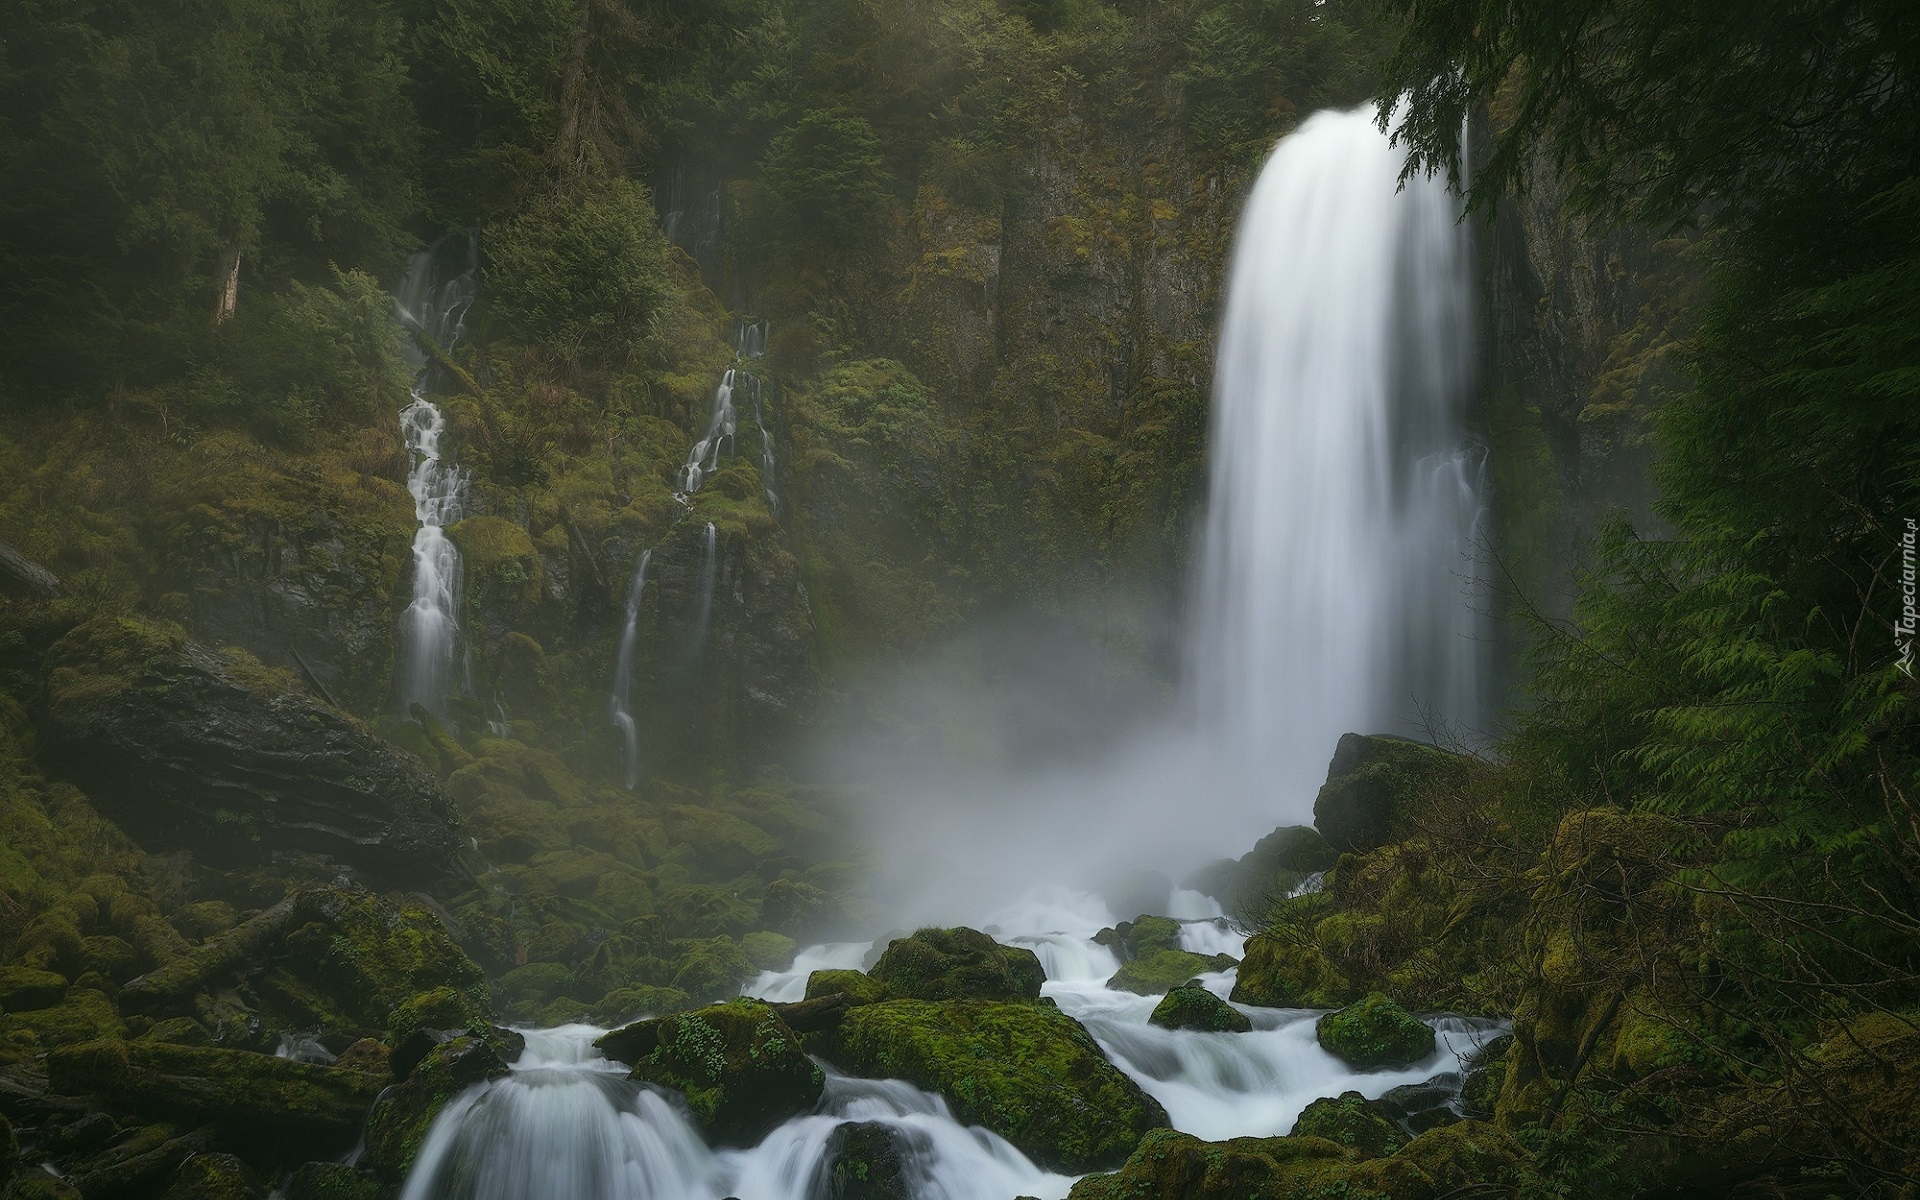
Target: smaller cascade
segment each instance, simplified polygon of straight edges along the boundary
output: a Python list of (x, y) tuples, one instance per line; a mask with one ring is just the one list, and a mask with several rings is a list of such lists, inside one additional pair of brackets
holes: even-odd
[(779, 506), (774, 484), (776, 464), (772, 434), (768, 427), (763, 382), (748, 366), (765, 355), (768, 327), (765, 321), (743, 323), (736, 334), (734, 363), (725, 372), (715, 394), (706, 434), (691, 448), (680, 475), (678, 491), (683, 501), (695, 493), (718, 468), (723, 457), (735, 454), (738, 417), (737, 401), (745, 401), (750, 407), (759, 442), (762, 484), (770, 509), (778, 516)]
[(625, 618), (616, 658), (614, 677), (609, 702), (610, 720), (622, 735), (625, 786), (630, 790), (638, 784), (640, 773), (639, 739), (632, 704), (634, 661), (640, 615), (652, 550), (648, 549), (641, 554), (630, 582), (625, 605)]
[(717, 526), (709, 521), (704, 530), (701, 574), (696, 596), (694, 618), (684, 656), (687, 665), (697, 664), (705, 652), (710, 630), (717, 571)]
[(414, 500), (418, 525), (413, 545), (414, 577), (411, 602), (400, 620), (395, 691), (398, 712), (409, 715), (415, 703), (442, 717), (455, 684), (459, 659), (457, 618), (463, 582), (463, 565), (458, 551), (443, 529), (464, 517), (468, 477), (442, 455), (445, 416), (429, 397), (437, 362), (427, 345), (445, 353), (466, 336), (464, 318), (477, 293), (477, 247), (471, 234), (459, 239), (448, 237), (414, 257), (395, 299), (395, 315), (414, 336), (408, 357), (415, 370), (409, 402), (399, 416), (409, 461), (408, 489)]

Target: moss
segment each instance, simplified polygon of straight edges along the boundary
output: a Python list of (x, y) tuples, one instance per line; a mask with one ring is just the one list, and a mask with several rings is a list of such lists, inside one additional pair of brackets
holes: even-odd
[(258, 1200), (265, 1193), (251, 1169), (237, 1156), (226, 1153), (198, 1153), (189, 1156), (174, 1173), (168, 1186), (158, 1200)]
[(708, 884), (689, 884), (672, 889), (661, 899), (661, 915), (674, 936), (697, 939), (744, 933), (758, 920), (758, 908), (729, 889)]
[(816, 970), (809, 975), (806, 985), (805, 998), (814, 999), (827, 995), (842, 994), (849, 996), (855, 1003), (874, 1003), (889, 998), (886, 986), (863, 972), (843, 969)]
[(575, 973), (561, 963), (539, 962), (516, 967), (499, 978), (495, 985), (496, 991), (503, 1001), (510, 1004), (525, 1001), (545, 1002), (569, 991), (575, 984)]
[(1075, 1173), (1119, 1164), (1147, 1130), (1166, 1125), (1165, 1111), (1132, 1080), (1110, 1063), (1084, 1027), (1049, 1004), (949, 1001), (894, 1000), (852, 1008), (828, 1041), (826, 1055), (839, 1066), (860, 1074), (904, 1079), (944, 1096), (959, 1121), (986, 1126), (1046, 1167)]
[(361, 1161), (395, 1183), (404, 1178), (441, 1108), (466, 1088), (507, 1073), (507, 1066), (491, 1048), (478, 1038), (462, 1036), (433, 1047), (402, 1083), (384, 1091), (365, 1118), (364, 1152)]
[(608, 991), (589, 1011), (595, 1022), (605, 1025), (613, 1025), (686, 1011), (697, 1006), (696, 1002), (686, 993), (675, 988), (645, 985), (633, 985)]
[(1315, 1030), (1321, 1048), (1361, 1070), (1398, 1069), (1412, 1066), (1433, 1054), (1437, 1041), (1432, 1029), (1406, 1012), (1391, 1000), (1376, 993), (1349, 1007), (1320, 1017)]
[(742, 951), (755, 966), (764, 971), (779, 971), (787, 969), (793, 963), (796, 947), (795, 939), (781, 934), (763, 930), (749, 933), (741, 938)]
[(313, 1162), (302, 1165), (291, 1174), (284, 1185), (284, 1200), (380, 1200), (386, 1191), (376, 1176), (349, 1165), (331, 1162)]
[(1250, 1019), (1220, 999), (1210, 991), (1198, 985), (1183, 985), (1171, 989), (1150, 1015), (1150, 1022), (1163, 1028), (1218, 1032), (1248, 1032), (1252, 1027)]
[(412, 997), (391, 1011), (387, 1021), (390, 1044), (397, 1046), (411, 1034), (420, 1029), (440, 1031), (470, 1031), (479, 1035), (506, 1058), (505, 1044), (492, 1036), (491, 1006), (477, 1003), (475, 997), (467, 992), (444, 985)]
[(728, 938), (717, 937), (684, 944), (671, 983), (672, 987), (697, 999), (712, 1000), (736, 994), (742, 984), (757, 974), (757, 970), (737, 945)]
[(51, 1088), (64, 1095), (96, 1095), (127, 1109), (173, 1120), (211, 1121), (239, 1136), (271, 1137), (285, 1148), (334, 1153), (352, 1141), (382, 1083), (378, 1078), (246, 1051), (142, 1041), (101, 1040), (54, 1050), (47, 1063)]
[(1397, 1125), (1358, 1091), (1348, 1091), (1335, 1098), (1317, 1098), (1304, 1109), (1289, 1136), (1311, 1136), (1326, 1139), (1360, 1156), (1369, 1158), (1390, 1155), (1399, 1149), (1405, 1137)]
[(286, 939), (289, 968), (337, 1001), (346, 1012), (367, 1027), (385, 1025), (389, 1012), (417, 995), (444, 986), (466, 994), (480, 1013), (491, 1014), (491, 1004), (480, 968), (453, 942), (440, 918), (423, 907), (385, 897), (333, 888), (304, 892), (295, 907), (295, 927)]
[(149, 679), (155, 667), (175, 659), (187, 643), (185, 631), (175, 624), (130, 618), (101, 616), (76, 628), (47, 653), (47, 687), (53, 720), (68, 729), (85, 730), (100, 712), (131, 689), (151, 685)]
[(756, 826), (736, 816), (703, 808), (683, 805), (670, 808), (667, 813), (666, 830), (671, 839), (682, 846), (688, 865), (712, 878), (727, 878), (752, 869), (763, 859), (777, 852), (779, 847), (775, 839)]
[(45, 1008), (8, 1012), (0, 1016), (0, 1034), (22, 1036), (16, 1043), (46, 1049), (99, 1039), (125, 1036), (127, 1029), (113, 1001), (101, 991), (75, 986), (59, 1003)]
[(662, 1018), (653, 1023), (658, 1042), (653, 1052), (634, 1065), (633, 1077), (682, 1091), (699, 1128), (719, 1143), (750, 1146), (776, 1124), (813, 1108), (824, 1088), (824, 1075), (802, 1051), (800, 1040), (771, 1006), (759, 1001), (743, 999)]
[(447, 534), (459, 550), (467, 577), (472, 580), (523, 587), (528, 584), (536, 584), (539, 576), (539, 556), (525, 528), (502, 517), (483, 515), (467, 518), (447, 527)]
[(67, 991), (68, 978), (56, 972), (20, 966), (0, 966), (0, 1010), (32, 1009), (45, 1007), (57, 1003)]
[(1144, 995), (1164, 994), (1202, 973), (1224, 970), (1234, 965), (1235, 960), (1226, 955), (1204, 956), (1177, 949), (1158, 949), (1143, 957), (1125, 962), (1107, 982), (1108, 987)]
[(1009, 1000), (1037, 998), (1045, 981), (1045, 972), (1033, 950), (1004, 946), (977, 930), (960, 928), (924, 928), (907, 938), (891, 941), (868, 973), (894, 997), (928, 1000), (988, 999)]
[(1142, 914), (1131, 922), (1122, 922), (1113, 928), (1101, 930), (1094, 938), (1095, 943), (1110, 946), (1125, 959), (1146, 957), (1160, 950), (1180, 948), (1180, 923), (1170, 918)]

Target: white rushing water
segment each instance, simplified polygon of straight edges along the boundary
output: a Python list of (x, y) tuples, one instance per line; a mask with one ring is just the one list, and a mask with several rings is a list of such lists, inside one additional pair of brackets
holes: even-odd
[[(423, 348), (409, 344), (408, 353), (415, 372), (410, 401), (400, 414), (400, 426), (409, 457), (408, 489), (414, 501), (418, 526), (413, 545), (413, 596), (399, 623), (395, 679), (396, 708), (404, 716), (415, 704), (444, 717), (447, 701), (460, 677), (458, 612), (463, 584), (461, 555), (443, 529), (464, 517), (467, 485), (466, 473), (443, 457), (441, 441), (446, 431), (445, 416), (429, 396), (435, 365)], [(477, 247), (471, 236), (447, 238), (414, 256), (394, 302), (397, 316), (410, 331), (446, 352), (466, 336), (464, 318), (477, 293)]]
[(683, 499), (699, 491), (725, 458), (736, 452), (736, 436), (739, 419), (737, 400), (744, 399), (749, 408), (758, 436), (759, 462), (763, 488), (770, 509), (778, 517), (779, 507), (774, 485), (776, 465), (773, 439), (767, 423), (762, 381), (750, 366), (765, 354), (768, 330), (765, 322), (744, 322), (736, 333), (734, 363), (724, 373), (716, 390), (706, 432), (691, 448), (680, 472), (679, 493)]
[(623, 626), (616, 653), (615, 669), (609, 700), (610, 720), (622, 737), (624, 776), (625, 786), (631, 791), (639, 781), (641, 764), (638, 726), (633, 711), (633, 684), (639, 625), (652, 550), (648, 549), (641, 553), (630, 581), (625, 604)]
[[(1005, 1200), (1018, 1194), (1058, 1200), (1074, 1180), (1044, 1171), (1003, 1139), (983, 1129), (961, 1126), (942, 1099), (903, 1081), (854, 1078), (831, 1070), (817, 1109), (781, 1124), (750, 1149), (707, 1147), (674, 1096), (634, 1083), (590, 1046), (599, 1028), (569, 1026), (528, 1032), (528, 1049), (509, 1076), (469, 1089), (444, 1109), (430, 1130), (401, 1200), (824, 1200), (829, 1194), (833, 1131), (848, 1123), (876, 1123), (894, 1130), (912, 1192), (920, 1200)], [(1164, 1105), (1175, 1127), (1209, 1140), (1286, 1134), (1310, 1101), (1354, 1089), (1374, 1098), (1402, 1085), (1454, 1080), (1467, 1057), (1504, 1027), (1494, 1022), (1434, 1016), (1438, 1047), (1427, 1061), (1401, 1071), (1356, 1072), (1317, 1046), (1314, 1011), (1236, 1007), (1254, 1022), (1251, 1033), (1164, 1030), (1147, 1022), (1159, 1000), (1105, 987), (1120, 962), (1093, 936), (1114, 920), (1098, 897), (1051, 887), (997, 913), (989, 928), (1004, 943), (1033, 948), (1048, 971), (1043, 993), (1084, 1024), (1114, 1062)], [(873, 951), (873, 943), (851, 942), (807, 947), (787, 971), (765, 972), (742, 991), (777, 1003), (800, 999), (812, 970), (859, 968)], [(1229, 943), (1216, 916), (1187, 921), (1182, 942), (1197, 949)], [(1231, 971), (1202, 975), (1202, 983), (1224, 998), (1234, 979)]]
[(1418, 177), (1396, 187), (1405, 158), (1374, 125), (1374, 108), (1314, 115), (1277, 147), (1248, 200), (1237, 235), (1216, 362), (1210, 495), (1192, 650), (1194, 698), (1202, 725), (1245, 779), (1310, 797), (1340, 735), (1350, 731), (1419, 733), (1426, 717), (1470, 733), (1482, 718), (1484, 635), (1474, 589), (1483, 453), (1461, 423), (1471, 375), (1471, 255), (1457, 200), (1442, 179)]

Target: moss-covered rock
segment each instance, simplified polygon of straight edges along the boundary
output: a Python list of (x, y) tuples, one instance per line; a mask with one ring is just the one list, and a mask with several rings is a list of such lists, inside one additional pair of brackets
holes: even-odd
[[(26, 1053), (101, 1039), (125, 1037), (128, 1030), (112, 999), (101, 990), (75, 985), (61, 1001), (46, 1008), (0, 1013), (0, 1035), (13, 1045)], [(0, 1054), (9, 1053), (1, 1045)]]
[(1033, 950), (1004, 946), (978, 930), (958, 928), (924, 928), (909, 937), (890, 942), (868, 973), (894, 997), (924, 1000), (1012, 1000), (1037, 998), (1046, 979), (1044, 970)]
[(1504, 1086), (1508, 1054), (1514, 1043), (1513, 1035), (1509, 1033), (1497, 1036), (1478, 1049), (1466, 1063), (1460, 1101), (1469, 1118), (1487, 1119), (1494, 1115), (1496, 1102)]
[(1142, 914), (1131, 922), (1121, 922), (1116, 926), (1099, 931), (1092, 939), (1098, 944), (1109, 946), (1124, 960), (1144, 957), (1161, 950), (1180, 948), (1180, 923), (1172, 918)]
[(734, 941), (724, 936), (704, 940), (681, 943), (670, 986), (698, 1000), (712, 1001), (738, 994), (742, 984), (754, 977), (759, 971)]
[(344, 1013), (366, 1028), (384, 1027), (391, 1012), (416, 996), (444, 987), (461, 993), (479, 1014), (490, 1019), (493, 1009), (482, 971), (450, 937), (443, 922), (431, 910), (406, 900), (339, 888), (317, 888), (297, 896), (285, 944), (289, 969), (334, 1000)]
[(187, 1158), (175, 1172), (165, 1191), (160, 1194), (159, 1200), (260, 1200), (266, 1191), (246, 1163), (232, 1153), (197, 1153)]
[(283, 1148), (314, 1153), (336, 1152), (351, 1143), (383, 1081), (365, 1073), (309, 1064), (261, 1053), (155, 1042), (108, 1039), (55, 1049), (47, 1059), (50, 1087), (63, 1095), (92, 1095), (119, 1109), (174, 1120), (212, 1122), (242, 1138), (267, 1137)]
[(434, 1046), (402, 1082), (384, 1091), (365, 1118), (365, 1149), (361, 1162), (393, 1182), (403, 1179), (420, 1149), (435, 1117), (449, 1101), (470, 1086), (504, 1075), (509, 1068), (484, 1040), (464, 1035)]
[(1356, 1068), (1363, 1070), (1398, 1069), (1412, 1066), (1433, 1054), (1437, 1043), (1434, 1031), (1384, 995), (1374, 994), (1351, 1006), (1322, 1016), (1316, 1024), (1316, 1035), (1322, 1048)]
[(58, 1003), (66, 993), (69, 980), (56, 972), (20, 966), (2, 966), (0, 970), (0, 1010), (40, 1009)]
[(310, 1162), (300, 1166), (289, 1175), (283, 1186), (284, 1200), (380, 1200), (387, 1193), (376, 1174), (337, 1162)]
[(740, 943), (744, 954), (755, 966), (764, 971), (781, 971), (787, 969), (793, 962), (797, 946), (794, 939), (783, 934), (763, 930), (744, 934)]
[(906, 1127), (878, 1122), (845, 1122), (833, 1128), (823, 1154), (825, 1181), (824, 1200), (914, 1200), (916, 1193), (909, 1157), (915, 1132)]
[(1188, 878), (1185, 885), (1212, 897), (1229, 912), (1247, 919), (1258, 919), (1301, 884), (1309, 875), (1330, 870), (1339, 854), (1316, 829), (1304, 826), (1283, 826), (1260, 839), (1252, 850), (1237, 860), (1219, 860)]
[(653, 1051), (633, 1063), (633, 1078), (682, 1091), (698, 1125), (712, 1140), (731, 1145), (751, 1145), (778, 1123), (811, 1109), (820, 1097), (825, 1077), (802, 1050), (799, 1038), (772, 1007), (761, 1001), (741, 999), (652, 1021)]
[(1082, 1179), (1070, 1192), (1070, 1200), (1427, 1200), (1471, 1194), (1509, 1195), (1534, 1182), (1525, 1154), (1509, 1136), (1479, 1122), (1464, 1122), (1417, 1137), (1389, 1156), (1368, 1158), (1323, 1137), (1240, 1138), (1214, 1144), (1168, 1129), (1147, 1134), (1120, 1172)]
[(105, 812), (147, 848), (187, 848), (203, 861), (228, 865), (267, 864), (276, 853), (323, 854), (399, 884), (440, 877), (451, 871), (460, 845), (454, 813), (435, 781), (415, 759), (380, 740), (351, 718), (309, 697), (240, 652), (220, 653), (190, 642), (176, 626), (103, 615), (74, 629), (46, 653), (49, 749), (106, 807)]
[(1382, 1157), (1396, 1152), (1407, 1138), (1391, 1117), (1357, 1091), (1347, 1091), (1336, 1097), (1324, 1097), (1313, 1101), (1304, 1109), (1290, 1132), (1290, 1136), (1311, 1136), (1325, 1139), (1364, 1158)]
[(1417, 834), (1421, 806), (1431, 803), (1441, 791), (1463, 780), (1474, 767), (1472, 758), (1401, 737), (1343, 734), (1314, 805), (1315, 825), (1331, 846), (1341, 852), (1363, 852)]
[(902, 1078), (944, 1096), (961, 1122), (984, 1125), (1045, 1166), (1071, 1172), (1101, 1169), (1119, 1163), (1146, 1131), (1167, 1124), (1166, 1112), (1130, 1078), (1113, 1066), (1083, 1026), (1049, 1004), (950, 1001), (894, 1000), (854, 1007), (824, 1041), (825, 1055), (841, 1067), (865, 1075)]
[(1202, 973), (1221, 971), (1233, 966), (1236, 960), (1226, 955), (1205, 956), (1177, 949), (1158, 949), (1144, 956), (1125, 962), (1107, 982), (1108, 987), (1144, 995), (1164, 994)]
[(1171, 989), (1153, 1011), (1149, 1019), (1152, 1024), (1165, 1028), (1217, 1032), (1248, 1032), (1252, 1027), (1250, 1019), (1198, 983), (1188, 983)]
[(830, 995), (845, 994), (856, 1004), (874, 1003), (888, 998), (888, 991), (885, 985), (863, 972), (845, 969), (829, 969), (810, 972), (805, 989), (805, 998), (810, 1000)]

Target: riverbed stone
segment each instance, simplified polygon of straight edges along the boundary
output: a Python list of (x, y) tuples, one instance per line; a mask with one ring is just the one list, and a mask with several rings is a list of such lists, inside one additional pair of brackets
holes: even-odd
[(954, 928), (924, 928), (909, 937), (891, 941), (867, 974), (895, 997), (930, 1001), (963, 1000), (1017, 1000), (1038, 998), (1046, 976), (1037, 956), (1030, 949), (1002, 945), (980, 931), (958, 926)]
[(1437, 1046), (1434, 1031), (1388, 998), (1375, 993), (1354, 1004), (1319, 1018), (1315, 1030), (1321, 1047), (1359, 1070), (1402, 1069), (1414, 1065), (1432, 1054)]
[(842, 1068), (863, 1075), (904, 1079), (943, 1096), (960, 1122), (986, 1126), (1047, 1168), (1073, 1173), (1117, 1167), (1148, 1130), (1167, 1126), (1166, 1112), (1132, 1079), (1115, 1067), (1082, 1025), (1050, 1003), (894, 1000), (850, 1008), (838, 1027), (823, 1037), (824, 1056)]
[(634, 1056), (632, 1078), (677, 1090), (684, 1095), (697, 1125), (710, 1139), (725, 1145), (752, 1145), (777, 1124), (814, 1108), (824, 1088), (824, 1075), (802, 1049), (800, 1039), (773, 1007), (762, 1001), (744, 998), (650, 1021), (654, 1045), (648, 1054)]
[(1168, 1029), (1219, 1032), (1249, 1032), (1252, 1028), (1251, 1020), (1196, 981), (1191, 981), (1169, 991), (1148, 1018), (1152, 1024)]

